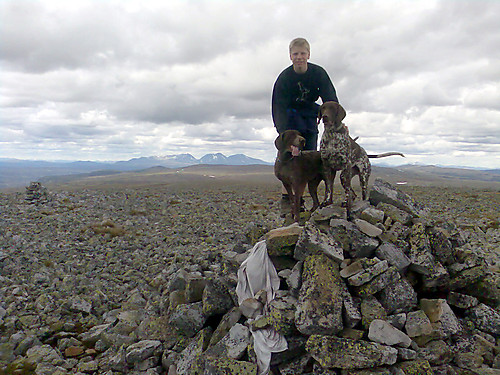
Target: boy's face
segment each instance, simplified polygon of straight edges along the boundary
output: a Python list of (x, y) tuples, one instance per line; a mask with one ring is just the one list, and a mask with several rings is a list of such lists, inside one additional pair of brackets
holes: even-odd
[(305, 73), (307, 70), (307, 60), (309, 59), (310, 55), (309, 51), (304, 47), (297, 46), (293, 46), (290, 53), (290, 58), (292, 62), (294, 71), (297, 73)]

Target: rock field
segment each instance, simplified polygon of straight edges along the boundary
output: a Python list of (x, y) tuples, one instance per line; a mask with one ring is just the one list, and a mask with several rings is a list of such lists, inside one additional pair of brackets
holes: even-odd
[[(500, 374), (500, 293), (499, 286), (500, 236), (499, 221), (500, 193), (495, 190), (446, 188), (394, 187), (378, 179), (372, 189), (369, 202), (357, 202), (354, 222), (345, 222), (338, 194), (337, 206), (320, 209), (310, 217), (306, 214), (299, 227), (280, 218), (279, 183), (258, 184), (234, 182), (228, 184), (130, 187), (124, 188), (52, 190), (33, 184), (24, 191), (0, 193), (0, 374), (150, 374), (257, 374), (256, 355), (252, 347), (251, 331), (270, 327), (286, 337), (289, 349), (271, 357), (272, 374), (407, 374)], [(264, 237), (281, 280), (281, 289), (266, 315), (252, 321), (241, 314), (236, 298), (237, 270), (254, 244)]]

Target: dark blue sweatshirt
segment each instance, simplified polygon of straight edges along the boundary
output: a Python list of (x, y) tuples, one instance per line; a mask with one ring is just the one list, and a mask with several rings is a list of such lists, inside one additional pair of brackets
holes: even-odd
[[(321, 67), (312, 63), (308, 63), (308, 68), (306, 72), (300, 75), (293, 70), (293, 65), (285, 69), (278, 77), (274, 85), (272, 99), (272, 114), (274, 125), (280, 134), (287, 129), (294, 129), (304, 132), (304, 131), (317, 132), (317, 125), (315, 120), (318, 113), (318, 105), (315, 103), (321, 96), (322, 102), (331, 101), (339, 102), (338, 101), (335, 89), (326, 71)], [(305, 121), (303, 125), (297, 125), (296, 118), (301, 118)], [(305, 127), (308, 129), (302, 129), (299, 127)]]

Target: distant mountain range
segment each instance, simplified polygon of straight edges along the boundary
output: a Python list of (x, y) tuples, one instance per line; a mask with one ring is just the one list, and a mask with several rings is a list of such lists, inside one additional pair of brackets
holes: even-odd
[(190, 153), (174, 155), (157, 156), (134, 158), (126, 161), (108, 162), (79, 161), (71, 162), (57, 162), (24, 160), (5, 158), (0, 160), (0, 188), (6, 188), (23, 186), (27, 185), (31, 181), (36, 181), (47, 176), (55, 176), (70, 175), (95, 172), (100, 171), (109, 173), (112, 171), (119, 172), (132, 171), (161, 166), (167, 168), (181, 168), (193, 165), (231, 165), (235, 166), (252, 165), (272, 165), (262, 160), (249, 157), (243, 154), (238, 154), (226, 156), (221, 153), (207, 154), (199, 159), (195, 158)]
[[(30, 181), (36, 181), (56, 183), (82, 178), (104, 176), (120, 175), (122, 179), (127, 177), (127, 172), (149, 172), (156, 167), (160, 170), (170, 169), (197, 168), (207, 166), (228, 166), (230, 173), (245, 173), (251, 165), (262, 167), (269, 175), (273, 175), (272, 163), (267, 162), (241, 154), (234, 155), (227, 157), (220, 153), (206, 155), (198, 159), (189, 154), (184, 154), (135, 158), (126, 161), (108, 162), (79, 161), (73, 162), (56, 162), (9, 159), (0, 159), (0, 189), (11, 188), (17, 188), (29, 185)], [(467, 186), (469, 181), (482, 182), (495, 185), (500, 183), (500, 169), (482, 170), (419, 165), (403, 165), (396, 167), (390, 167), (374, 166), (374, 175), (379, 174), (390, 180), (399, 181), (417, 181), (430, 185), (441, 183), (452, 183)]]

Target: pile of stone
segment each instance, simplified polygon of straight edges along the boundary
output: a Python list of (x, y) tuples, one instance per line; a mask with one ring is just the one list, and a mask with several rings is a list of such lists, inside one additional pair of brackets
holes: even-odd
[(29, 186), (26, 186), (26, 191), (25, 200), (32, 204), (43, 204), (49, 202), (49, 197), (48, 190), (39, 182), (31, 182)]
[[(57, 319), (28, 334), (19, 328), (36, 326), (37, 315), (29, 314), (3, 322), (10, 312), (0, 307), (0, 324), (6, 332), (9, 340), (0, 344), (0, 363), (8, 363), (6, 373), (67, 374), (135, 374), (139, 375), (180, 374), (258, 374), (251, 331), (270, 327), (287, 338), (288, 350), (272, 354), (271, 367), (273, 374), (407, 375), (414, 374), (498, 374), (500, 370), (499, 341), (500, 328), (498, 271), (486, 263), (478, 251), (464, 240), (460, 229), (449, 223), (432, 222), (426, 218), (426, 210), (411, 198), (383, 181), (376, 179), (368, 202), (357, 202), (354, 208), (355, 221), (346, 221), (344, 208), (332, 206), (318, 210), (306, 222), (273, 229), (265, 234), (267, 249), (282, 281), (281, 289), (269, 304), (269, 314), (249, 322), (238, 308), (236, 292), (237, 271), (247, 256), (252, 243), (222, 251), (209, 268), (180, 267), (172, 265), (150, 280), (151, 291), (134, 290), (120, 306), (101, 312), (93, 300), (105, 300), (106, 296), (75, 295), (61, 305), (44, 293), (30, 306), (39, 313), (57, 310)], [(19, 288), (13, 292), (20, 296), (25, 292)]]

